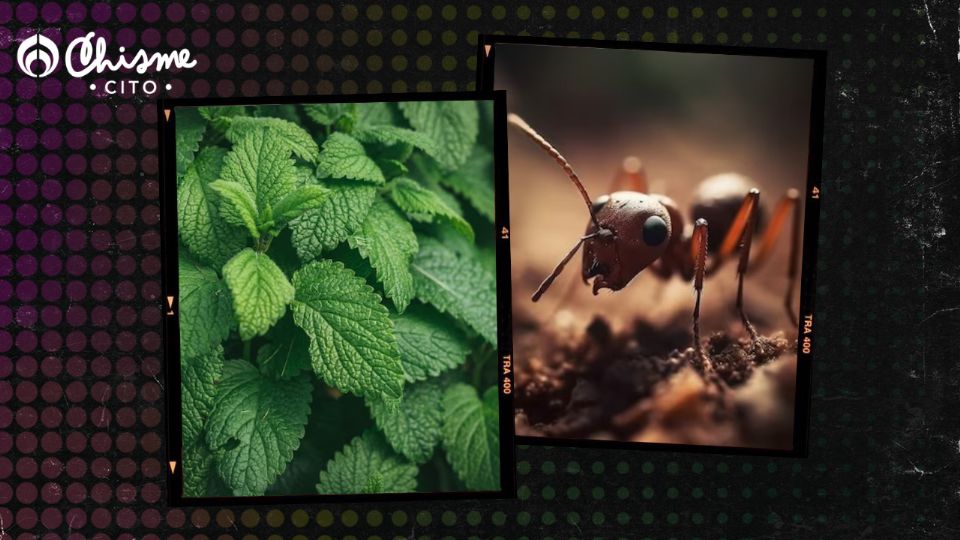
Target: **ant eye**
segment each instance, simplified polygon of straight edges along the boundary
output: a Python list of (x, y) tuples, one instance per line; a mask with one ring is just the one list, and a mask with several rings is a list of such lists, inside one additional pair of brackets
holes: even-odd
[(648, 245), (653, 246), (658, 246), (668, 237), (668, 227), (666, 222), (659, 216), (650, 216), (644, 223), (642, 233), (644, 242)]

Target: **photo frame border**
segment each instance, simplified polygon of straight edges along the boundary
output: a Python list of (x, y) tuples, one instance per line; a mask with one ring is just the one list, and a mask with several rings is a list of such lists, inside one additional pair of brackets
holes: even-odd
[[(509, 235), (500, 232), (509, 230), (508, 164), (506, 140), (506, 100), (504, 91), (472, 91), (465, 92), (384, 93), (376, 94), (240, 97), (220, 98), (162, 98), (157, 100), (158, 111), (161, 217), (161, 262), (163, 371), (165, 386), (165, 446), (166, 500), (170, 507), (188, 507), (353, 502), (391, 502), (463, 499), (516, 499), (516, 469), (512, 390), (514, 377), (510, 360), (512, 356), (512, 324)], [(203, 497), (183, 497), (181, 362), (179, 340), (178, 245), (176, 155), (175, 127), (177, 107), (342, 103), (405, 102), (411, 101), (493, 101), (493, 133), (495, 221), (491, 235), (495, 233), (498, 359), (500, 462), (500, 490), (366, 494), (321, 494)]]
[(497, 45), (502, 44), (693, 53), (802, 59), (813, 60), (807, 166), (807, 185), (804, 193), (803, 236), (800, 259), (797, 359), (792, 449), (772, 449), (768, 448), (677, 443), (639, 442), (514, 435), (518, 445), (629, 449), (633, 450), (783, 457), (808, 457), (812, 391), (811, 377), (815, 338), (814, 312), (816, 263), (820, 224), (820, 205), (823, 193), (821, 188), (825, 105), (827, 51), (823, 49), (798, 49), (734, 46), (677, 44), (629, 41), (483, 34), (479, 36), (477, 46), (477, 73), (476, 88), (485, 91), (494, 91), (494, 69)]

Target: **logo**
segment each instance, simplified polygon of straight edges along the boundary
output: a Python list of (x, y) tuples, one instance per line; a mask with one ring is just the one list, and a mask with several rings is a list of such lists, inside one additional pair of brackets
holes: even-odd
[[(66, 46), (63, 56), (63, 66), (70, 75), (80, 79), (88, 75), (114, 74), (114, 78), (102, 83), (102, 91), (107, 94), (126, 93), (136, 93), (138, 88), (146, 94), (154, 94), (158, 88), (157, 82), (151, 79), (141, 80), (130, 78), (130, 74), (144, 75), (150, 72), (155, 73), (172, 69), (188, 69), (197, 66), (197, 61), (191, 57), (191, 51), (185, 48), (166, 52), (148, 52), (144, 50), (127, 51), (125, 47), (119, 47), (117, 56), (109, 54), (106, 38), (97, 37), (95, 31), (75, 38)], [(30, 77), (41, 78), (50, 75), (59, 65), (61, 56), (57, 45), (48, 37), (38, 33), (23, 40), (17, 52), (17, 60), (20, 70)], [(95, 91), (99, 85), (91, 83), (90, 89)], [(168, 83), (164, 87), (169, 90), (173, 87)]]
[[(59, 51), (54, 41), (38, 33), (25, 39), (21, 44), (17, 52), (17, 62), (22, 72), (31, 77), (44, 77), (52, 73), (56, 68), (59, 62)], [(41, 64), (42, 70), (36, 71), (37, 64)]]

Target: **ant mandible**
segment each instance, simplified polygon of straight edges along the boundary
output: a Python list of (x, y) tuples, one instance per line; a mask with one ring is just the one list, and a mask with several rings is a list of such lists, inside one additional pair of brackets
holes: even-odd
[[(710, 361), (701, 345), (699, 320), (701, 295), (704, 277), (713, 274), (739, 249), (738, 284), (736, 307), (755, 348), (762, 347), (759, 334), (746, 315), (743, 305), (743, 285), (748, 266), (758, 267), (767, 259), (789, 214), (794, 213), (790, 254), (787, 272), (789, 282), (784, 302), (790, 320), (796, 325), (797, 319), (792, 309), (793, 293), (796, 284), (800, 237), (799, 192), (790, 188), (778, 205), (764, 233), (756, 256), (750, 261), (751, 244), (761, 210), (759, 203), (760, 192), (743, 176), (730, 173), (708, 178), (699, 185), (697, 201), (692, 208), (694, 223), (692, 228), (686, 225), (676, 203), (665, 195), (648, 193), (646, 174), (637, 158), (629, 157), (624, 160), (610, 193), (595, 199), (591, 198), (568, 162), (554, 147), (517, 115), (510, 113), (507, 121), (524, 132), (560, 165), (579, 191), (586, 205), (590, 218), (585, 233), (532, 295), (532, 301), (538, 301), (579, 249), (583, 247), (582, 278), (585, 284), (593, 277), (593, 294), (605, 287), (615, 292), (626, 286), (639, 272), (648, 267), (663, 280), (677, 273), (685, 280), (693, 280), (696, 296), (693, 314), (693, 332), (694, 350), (707, 375), (716, 382), (717, 378)], [(705, 217), (709, 217), (714, 227), (726, 231), (720, 244), (708, 242), (708, 223)], [(714, 256), (708, 267), (706, 259), (708, 250)]]

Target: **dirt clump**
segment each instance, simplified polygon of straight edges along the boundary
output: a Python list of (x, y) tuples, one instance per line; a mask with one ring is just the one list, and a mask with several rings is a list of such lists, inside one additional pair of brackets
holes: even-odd
[(720, 391), (704, 382), (703, 371), (691, 346), (677, 348), (678, 344), (691, 344), (690, 331), (657, 329), (640, 319), (627, 328), (615, 331), (604, 317), (597, 316), (586, 325), (561, 310), (549, 328), (529, 319), (517, 319), (514, 323), (528, 330), (514, 335), (538, 337), (514, 343), (517, 361), (516, 426), (517, 435), (740, 446), (760, 442), (774, 448), (791, 444), (794, 378), (780, 372), (795, 372), (795, 349), (782, 335), (760, 336), (758, 343), (722, 332), (711, 335), (703, 345), (724, 388)]

